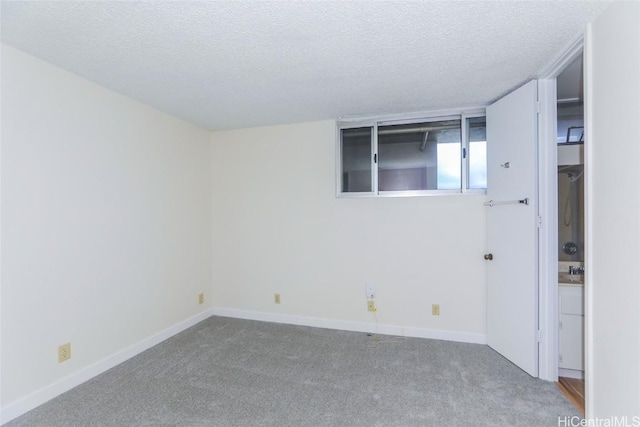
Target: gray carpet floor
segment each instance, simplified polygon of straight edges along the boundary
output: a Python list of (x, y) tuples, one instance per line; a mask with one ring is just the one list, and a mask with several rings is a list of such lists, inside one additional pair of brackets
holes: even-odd
[(29, 426), (410, 426), (558, 426), (558, 416), (579, 416), (578, 412), (553, 383), (532, 378), (487, 346), (425, 339), (384, 336), (227, 318), (214, 316), (127, 361), (8, 423), (8, 427)]

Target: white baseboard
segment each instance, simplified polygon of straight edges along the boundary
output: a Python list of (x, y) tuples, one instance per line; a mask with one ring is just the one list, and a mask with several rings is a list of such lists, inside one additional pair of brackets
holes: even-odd
[(366, 322), (348, 321), (273, 313), (261, 312), (219, 307), (214, 307), (211, 311), (213, 315), (236, 318), (306, 326), (360, 332), (411, 337), (426, 338), (469, 343), (486, 344), (486, 335), (444, 330), (437, 330), (386, 324), (378, 324)]
[(45, 403), (57, 396), (73, 388), (106, 371), (213, 315), (236, 318), (323, 328), (389, 335), (424, 338), (481, 344), (486, 344), (486, 336), (482, 334), (467, 333), (454, 331), (428, 329), (385, 324), (338, 320), (243, 310), (220, 307), (216, 307), (202, 312), (147, 338), (136, 344), (84, 368), (19, 400), (9, 403), (0, 410), (0, 424), (6, 423)]
[(127, 348), (90, 365), (52, 384), (42, 388), (19, 400), (9, 403), (0, 410), (0, 424), (6, 423), (41, 405), (59, 395), (114, 367), (148, 349), (196, 324), (212, 315), (213, 310), (209, 309), (176, 324)]
[(584, 379), (584, 371), (578, 370), (559, 368), (558, 371), (558, 377), (572, 378), (577, 379)]

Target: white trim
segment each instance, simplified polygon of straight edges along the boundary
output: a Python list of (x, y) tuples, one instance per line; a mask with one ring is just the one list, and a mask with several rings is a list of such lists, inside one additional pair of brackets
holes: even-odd
[(40, 389), (3, 407), (0, 412), (0, 424), (6, 423), (18, 417), (75, 387), (118, 365), (152, 347), (214, 315), (218, 316), (297, 325), (342, 330), (400, 336), (433, 339), (480, 344), (486, 344), (486, 336), (482, 334), (469, 333), (454, 331), (425, 329), (421, 328), (363, 322), (337, 320), (262, 312), (216, 307), (197, 314), (112, 355), (90, 365), (54, 383)]
[(467, 196), (472, 195), (479, 196), (486, 195), (486, 189), (466, 189), (463, 191), (455, 189), (457, 190), (423, 190), (389, 191), (380, 191), (378, 194), (361, 192), (343, 193), (336, 194), (336, 198), (385, 198), (408, 197), (424, 197), (435, 196), (439, 197), (452, 196)]
[(328, 319), (322, 318), (253, 311), (221, 307), (214, 307), (211, 314), (219, 316), (279, 323), (322, 328), (370, 333), (378, 333), (388, 335), (445, 340), (450, 341), (480, 344), (486, 344), (486, 336), (481, 334), (443, 330), (438, 330), (387, 324), (379, 324), (367, 322)]
[(349, 129), (355, 129), (369, 127), (373, 128), (376, 123), (376, 120), (352, 121), (342, 122), (338, 119), (336, 122), (338, 130)]
[(539, 73), (539, 78), (548, 79), (556, 78), (566, 67), (568, 65), (583, 53), (584, 37), (581, 33), (580, 36), (564, 49)]
[[(448, 121), (461, 120), (461, 114), (459, 111), (457, 114), (453, 114), (442, 116), (440, 115), (436, 116), (432, 115), (426, 116), (422, 118), (417, 118), (395, 119), (391, 120), (382, 118), (376, 121), (377, 125), (382, 127), (389, 126), (393, 126), (409, 124), (417, 124)], [(477, 114), (482, 115), (481, 112)]]
[(133, 345), (77, 371), (70, 375), (40, 389), (3, 407), (0, 412), (0, 424), (6, 423), (41, 405), (67, 391), (126, 361), (131, 358), (204, 320), (212, 315), (211, 310), (209, 309), (184, 320)]
[(555, 136), (557, 132), (556, 79), (544, 79), (538, 81), (538, 100), (539, 104), (538, 131), (539, 138), (538, 147), (538, 184), (539, 198), (538, 213), (541, 224), (538, 235), (539, 241), (538, 252), (538, 275), (539, 279), (538, 292), (539, 309), (538, 318), (538, 327), (542, 337), (539, 346), (539, 378), (550, 381), (557, 381), (558, 371), (558, 256), (557, 247), (558, 243), (557, 206), (557, 144)]
[(557, 151), (549, 148), (557, 146), (557, 94), (555, 78), (584, 51), (584, 36), (580, 35), (554, 58), (539, 74), (543, 87), (539, 89), (539, 142), (538, 181), (540, 194), (539, 201), (539, 214), (542, 220), (539, 236), (539, 261), (538, 316), (539, 328), (542, 338), (539, 347), (539, 378), (550, 381), (557, 381), (558, 371), (558, 327), (557, 250)]
[(346, 126), (352, 123), (369, 123), (378, 122), (405, 121), (412, 122), (416, 119), (435, 118), (450, 116), (459, 116), (462, 114), (478, 114), (482, 115), (485, 110), (487, 105), (474, 106), (459, 108), (455, 108), (439, 110), (422, 111), (393, 114), (380, 114), (353, 116), (345, 116), (339, 117), (337, 121), (339, 125)]
[(592, 357), (594, 345), (593, 328), (593, 285), (591, 279), (593, 275), (593, 223), (589, 213), (593, 212), (593, 194), (592, 175), (593, 167), (592, 163), (593, 155), (593, 150), (590, 138), (593, 128), (593, 102), (592, 98), (593, 88), (593, 60), (592, 55), (593, 45), (592, 24), (588, 23), (585, 36), (583, 63), (584, 67), (584, 113), (585, 137), (584, 150), (585, 214), (585, 261), (589, 274), (585, 274), (584, 295), (585, 316), (584, 345), (585, 353), (584, 357), (585, 377), (585, 413), (588, 420), (593, 416), (594, 401), (593, 384), (589, 379), (593, 377), (594, 365)]
[(486, 195), (486, 189), (475, 189), (467, 191), (463, 191), (458, 189), (448, 190), (450, 189), (444, 189), (442, 190), (409, 190), (387, 191), (380, 191), (376, 197), (406, 197), (429, 196), (461, 196), (469, 194)]
[(558, 377), (572, 378), (577, 379), (584, 379), (584, 371), (568, 369), (560, 368), (558, 370)]

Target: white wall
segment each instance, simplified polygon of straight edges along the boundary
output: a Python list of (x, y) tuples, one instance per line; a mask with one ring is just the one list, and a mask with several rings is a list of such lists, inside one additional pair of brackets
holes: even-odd
[[(371, 281), (377, 288), (377, 320), (383, 327), (379, 330), (423, 336), (440, 336), (435, 331), (459, 333), (455, 339), (483, 342), (485, 332), (485, 217), (484, 196), (460, 196), (344, 199), (335, 197), (335, 123), (331, 121), (309, 123), (213, 133), (214, 265), (213, 304), (220, 313), (283, 321), (356, 329), (375, 330), (376, 318), (366, 310), (365, 283)], [(441, 316), (431, 316), (431, 303), (441, 304)], [(282, 304), (274, 304), (273, 293), (281, 293)]]
[(591, 417), (640, 416), (640, 189), (640, 150), (638, 121), (640, 114), (640, 2), (614, 2), (588, 29), (586, 41), (587, 125), (587, 284), (587, 362), (586, 381), (587, 415)]
[[(2, 46), (2, 278), (2, 407), (32, 395), (110, 356), (204, 311), (210, 304), (198, 305), (197, 294), (211, 290), (211, 194), (210, 133), (95, 85), (9, 47)], [(72, 359), (58, 365), (57, 346), (71, 341)]]

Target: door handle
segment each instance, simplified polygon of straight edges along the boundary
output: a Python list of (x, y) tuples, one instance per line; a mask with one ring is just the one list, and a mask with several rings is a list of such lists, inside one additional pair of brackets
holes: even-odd
[(484, 256), (485, 261), (486, 260), (491, 260), (493, 259), (493, 255), (490, 253), (486, 254)]

